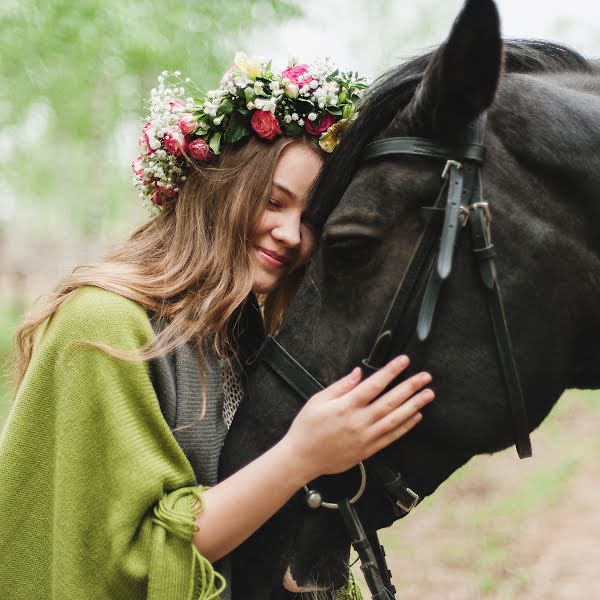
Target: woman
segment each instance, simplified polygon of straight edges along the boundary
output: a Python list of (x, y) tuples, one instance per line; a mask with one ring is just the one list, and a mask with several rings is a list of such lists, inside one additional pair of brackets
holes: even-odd
[(288, 433), (272, 449), (223, 482), (215, 481), (219, 452), (239, 396), (239, 365), (262, 322), (253, 294), (261, 296), (267, 328), (276, 329), (314, 246), (306, 202), (323, 160), (320, 144), (331, 150), (336, 133), (351, 116), (365, 81), (334, 72), (330, 65), (293, 65), (277, 75), (266, 62), (236, 55), (236, 64), (203, 100), (186, 99), (177, 73), (175, 86), (166, 85), (164, 75), (152, 95), (151, 113), (139, 143), (142, 154), (134, 163), (136, 183), (157, 214), (98, 264), (77, 268), (17, 331), (18, 396), (0, 442), (0, 554), (0, 597), (4, 599), (131, 599), (227, 598), (228, 555), (305, 484), (319, 475), (344, 471), (404, 434), (420, 420), (419, 409), (433, 398), (427, 373), (418, 374), (374, 400), (405, 367), (409, 359), (400, 356), (364, 382), (358, 368), (311, 399), (298, 415)]

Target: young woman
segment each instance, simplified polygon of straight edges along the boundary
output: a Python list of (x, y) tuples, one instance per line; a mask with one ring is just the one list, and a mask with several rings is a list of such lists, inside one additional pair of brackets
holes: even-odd
[[(236, 64), (203, 100), (185, 99), (181, 79), (169, 87), (162, 76), (152, 96), (151, 113), (139, 143), (142, 154), (134, 164), (136, 184), (155, 208), (155, 216), (97, 264), (76, 269), (19, 329), (16, 348), (18, 389), (14, 406), (0, 442), (0, 596), (3, 600), (230, 598), (228, 555), (305, 484), (320, 475), (344, 471), (400, 437), (420, 420), (420, 409), (434, 397), (424, 372), (378, 396), (407, 365), (407, 357), (399, 357), (364, 382), (358, 368), (311, 399), (299, 413), (288, 433), (272, 449), (223, 482), (216, 482), (218, 458), (228, 425), (242, 394), (240, 365), (252, 333), (263, 325), (254, 294), (260, 296), (267, 329), (275, 330), (316, 243), (307, 217), (309, 193), (324, 160), (321, 146), (331, 150), (364, 85), (363, 80), (334, 72), (330, 65), (293, 65), (277, 75), (266, 62), (236, 55)], [(298, 591), (293, 581), (285, 581), (289, 590)]]

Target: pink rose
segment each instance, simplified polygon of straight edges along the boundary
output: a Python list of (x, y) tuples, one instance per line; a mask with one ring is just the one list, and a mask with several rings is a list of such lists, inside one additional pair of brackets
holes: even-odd
[(179, 127), (183, 135), (191, 134), (195, 132), (198, 126), (197, 121), (191, 113), (185, 113), (180, 117), (179, 122)]
[(262, 138), (271, 141), (278, 135), (282, 133), (278, 122), (275, 116), (270, 112), (261, 110), (257, 110), (253, 113), (250, 124), (253, 130)]
[(311, 121), (307, 119), (304, 126), (307, 133), (316, 136), (327, 131), (334, 123), (338, 120), (337, 117), (327, 112), (326, 111), (318, 121)]
[(211, 159), (213, 155), (212, 151), (209, 146), (204, 139), (198, 138), (188, 144), (187, 151), (193, 159), (205, 162), (207, 162)]
[(177, 112), (181, 111), (185, 109), (185, 105), (180, 101), (178, 100), (174, 100), (169, 103), (170, 107), (170, 112)]
[[(309, 66), (306, 64), (300, 64), (286, 69), (282, 71), (282, 77), (288, 79), (297, 85), (301, 88), (305, 85), (308, 85), (314, 78), (308, 75)], [(300, 77), (304, 77), (301, 81)]]
[(164, 187), (158, 186), (156, 186), (156, 188), (157, 192), (164, 196), (171, 197), (175, 197), (176, 193), (173, 189), (169, 189)]
[(159, 192), (157, 191), (151, 196), (150, 200), (153, 204), (157, 206), (161, 206), (164, 204), (165, 200), (164, 196)]
[(144, 127), (140, 136), (138, 140), (138, 148), (142, 155), (147, 156), (153, 153), (155, 150), (151, 148), (148, 133), (152, 126), (150, 122), (147, 122)]
[(165, 149), (171, 154), (177, 157), (181, 156), (181, 155), (185, 149), (186, 141), (183, 134), (179, 131), (173, 131), (165, 134), (163, 140)]
[(142, 163), (143, 158), (142, 156), (138, 156), (132, 163), (132, 168), (134, 172), (137, 177), (141, 178), (143, 174)]

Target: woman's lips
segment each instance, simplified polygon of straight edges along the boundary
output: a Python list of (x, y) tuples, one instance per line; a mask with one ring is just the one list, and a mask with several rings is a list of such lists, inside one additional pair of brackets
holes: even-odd
[(256, 246), (256, 249), (259, 256), (263, 262), (272, 267), (277, 268), (281, 268), (286, 267), (288, 263), (287, 259), (273, 252), (261, 247)]

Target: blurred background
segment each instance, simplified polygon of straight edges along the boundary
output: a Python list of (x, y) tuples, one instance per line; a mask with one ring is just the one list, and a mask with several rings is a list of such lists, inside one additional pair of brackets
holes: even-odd
[[(144, 112), (143, 103), (161, 70), (179, 70), (207, 89), (215, 87), (237, 50), (272, 57), (276, 66), (283, 67), (291, 55), (307, 60), (330, 55), (338, 64), (376, 76), (400, 61), (444, 40), (462, 0), (280, 0), (212, 2), (197, 0), (0, 0), (0, 360), (5, 361), (16, 322), (35, 298), (49, 290), (75, 266), (99, 256), (110, 244), (125, 237), (147, 217), (130, 182), (130, 169)], [(520, 463), (513, 449), (494, 457), (479, 457), (457, 474), (411, 516), (385, 533), (400, 598), (572, 598), (579, 594), (600, 598), (595, 569), (600, 551), (600, 510), (596, 507), (600, 481), (600, 403), (596, 393), (569, 392), (533, 439), (535, 459)], [(595, 0), (498, 0), (505, 37), (540, 37), (561, 41), (589, 56), (600, 56), (600, 8)], [(0, 376), (0, 429), (8, 414), (11, 398), (5, 369)]]

